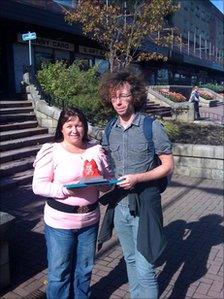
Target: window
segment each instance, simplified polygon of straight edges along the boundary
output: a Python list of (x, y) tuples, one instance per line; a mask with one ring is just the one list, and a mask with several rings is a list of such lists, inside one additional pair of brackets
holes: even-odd
[(35, 69), (38, 70), (40, 69), (42, 64), (45, 63), (51, 63), (55, 60), (54, 59), (53, 53), (36, 52), (35, 55)]
[(109, 63), (108, 60), (95, 58), (95, 64), (97, 68), (97, 71), (101, 74), (106, 73), (104, 72), (108, 71), (109, 67)]
[(59, 4), (61, 4), (68, 7), (73, 8), (75, 8), (77, 4), (77, 0), (52, 0), (55, 2)]
[(159, 69), (157, 75), (157, 84), (159, 85), (163, 84), (162, 85), (170, 83), (169, 82), (169, 78), (168, 69)]

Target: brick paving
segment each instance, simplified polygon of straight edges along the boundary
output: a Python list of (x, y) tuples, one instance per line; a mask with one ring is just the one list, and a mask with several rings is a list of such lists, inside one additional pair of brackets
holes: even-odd
[(224, 124), (224, 103), (223, 103), (216, 107), (200, 107), (200, 113), (203, 121), (204, 120), (209, 119), (215, 123)]
[[(156, 268), (160, 289), (160, 298), (178, 299), (187, 298), (211, 298), (215, 299), (222, 298), (224, 294), (223, 285), (223, 186), (221, 182), (181, 176), (174, 176), (171, 185), (163, 195), (164, 224), (168, 242), (167, 248), (157, 263)], [(1, 210), (16, 216), (16, 221), (10, 234), (10, 251), (11, 285), (0, 293), (1, 299), (38, 298), (45, 298), (46, 278), (47, 273), (46, 252), (43, 230), (44, 225), (42, 215), (44, 201), (40, 197), (34, 196), (29, 185), (3, 193), (1, 197)], [(92, 299), (109, 299), (129, 298), (127, 279), (125, 267), (121, 249), (115, 234), (112, 239), (104, 245), (101, 251), (97, 253), (96, 263), (92, 277)], [(102, 207), (102, 214), (105, 208)]]

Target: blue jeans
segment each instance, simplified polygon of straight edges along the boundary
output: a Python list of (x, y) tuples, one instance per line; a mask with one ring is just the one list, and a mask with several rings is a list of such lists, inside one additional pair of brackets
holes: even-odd
[(95, 252), (98, 229), (99, 224), (97, 224), (87, 227), (79, 229), (59, 229), (53, 228), (45, 224), (45, 235), (47, 247), (48, 271), (48, 276), (47, 299), (86, 299), (90, 297), (90, 285), (91, 275), (94, 263)]
[(123, 251), (124, 257), (126, 264), (129, 283), (129, 287), (130, 293), (132, 299), (158, 299), (158, 285), (157, 280), (155, 275), (154, 266), (148, 262), (145, 258), (137, 249), (137, 236), (139, 220), (139, 217), (131, 216), (127, 203), (124, 204), (121, 202), (115, 207), (114, 224)]

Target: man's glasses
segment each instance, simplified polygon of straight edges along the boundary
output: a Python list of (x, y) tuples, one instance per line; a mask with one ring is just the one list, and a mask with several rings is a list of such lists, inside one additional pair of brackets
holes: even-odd
[(111, 97), (111, 101), (114, 102), (118, 99), (122, 101), (128, 101), (128, 98), (132, 97), (131, 96), (131, 94), (126, 94), (128, 95), (124, 94), (122, 94), (118, 96), (113, 96)]

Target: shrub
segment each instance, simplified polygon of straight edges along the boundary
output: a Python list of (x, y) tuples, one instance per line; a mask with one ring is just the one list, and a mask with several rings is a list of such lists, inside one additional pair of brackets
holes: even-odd
[(174, 142), (176, 138), (180, 135), (180, 131), (178, 125), (175, 123), (174, 122), (161, 120), (162, 125), (163, 124), (167, 134), (168, 134), (169, 137), (172, 142)]
[(41, 70), (38, 71), (37, 77), (45, 92), (51, 96), (53, 105), (60, 108), (71, 106), (79, 107), (85, 114), (89, 122), (95, 125), (103, 125), (112, 113), (112, 111), (104, 107), (99, 100), (98, 91), (99, 79), (95, 68), (90, 68), (85, 71), (80, 69), (80, 63), (74, 63), (69, 67), (63, 62), (57, 62), (55, 63), (43, 64)]
[(206, 88), (210, 89), (215, 92), (218, 93), (223, 93), (224, 91), (224, 87), (223, 85), (208, 83), (200, 86), (202, 88)]

